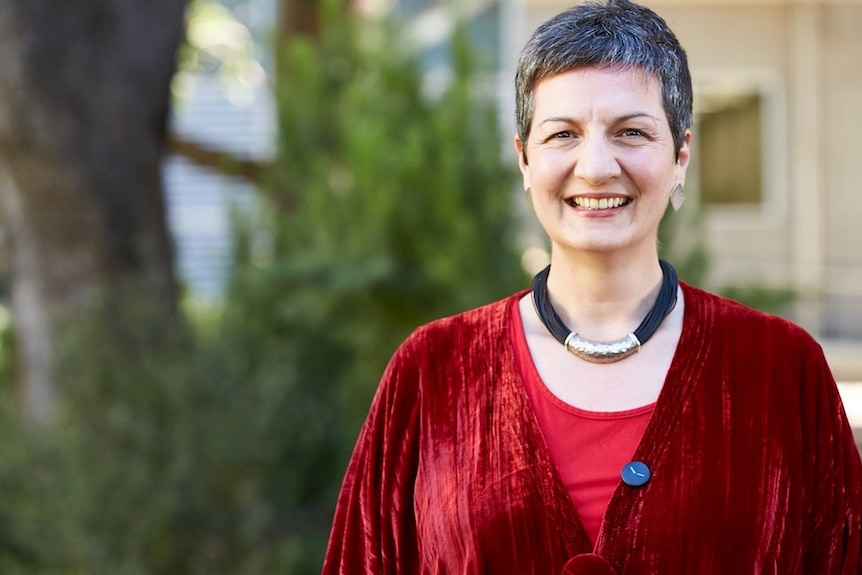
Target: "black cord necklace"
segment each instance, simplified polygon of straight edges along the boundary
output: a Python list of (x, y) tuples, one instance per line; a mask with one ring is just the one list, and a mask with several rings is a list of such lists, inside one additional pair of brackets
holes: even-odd
[(539, 318), (552, 335), (572, 353), (584, 360), (595, 363), (610, 363), (619, 361), (637, 352), (654, 334), (665, 318), (676, 306), (678, 278), (676, 272), (672, 265), (663, 260), (659, 260), (663, 275), (663, 281), (656, 301), (644, 319), (636, 329), (621, 339), (609, 342), (596, 342), (588, 340), (569, 330), (554, 309), (547, 294), (547, 280), (550, 269), (550, 265), (538, 273), (532, 281), (533, 302)]

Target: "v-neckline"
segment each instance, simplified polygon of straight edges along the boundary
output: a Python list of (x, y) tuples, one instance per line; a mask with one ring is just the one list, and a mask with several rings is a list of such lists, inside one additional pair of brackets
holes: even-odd
[[(703, 330), (705, 322), (711, 322), (701, 301), (689, 286), (680, 281), (685, 302), (685, 307), (680, 337), (652, 414), (634, 453), (633, 460), (646, 462), (652, 469), (659, 464), (677, 426), (680, 413), (690, 397), (708, 347), (707, 339), (696, 335), (699, 330)], [(553, 460), (527, 393), (522, 373), (516, 368), (519, 393), (523, 401), (529, 408), (529, 430), (532, 435), (532, 443), (537, 447), (536, 456), (553, 477), (555, 498), (552, 503), (566, 516), (573, 518), (578, 532), (576, 553), (594, 552), (599, 554), (610, 544), (610, 529), (614, 525), (626, 519), (638, 505), (640, 499), (646, 495), (648, 488), (632, 488), (620, 480), (613, 492), (604, 514), (598, 536), (594, 544), (588, 535), (574, 503), (568, 495), (564, 482)], [(520, 299), (527, 291), (513, 297), (512, 305), (517, 306)], [(517, 316), (509, 309), (510, 322)], [(512, 329), (523, 329), (523, 325), (515, 325)]]

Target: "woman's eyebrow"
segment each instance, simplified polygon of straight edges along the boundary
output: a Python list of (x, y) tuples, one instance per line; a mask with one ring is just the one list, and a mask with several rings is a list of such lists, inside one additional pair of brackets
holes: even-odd
[[(613, 119), (614, 123), (627, 121), (631, 119), (642, 118), (647, 119), (655, 123), (660, 123), (660, 119), (651, 113), (638, 111), (624, 114)], [(540, 121), (538, 125), (543, 125), (549, 123), (561, 122), (564, 123), (575, 123), (578, 121), (568, 116), (553, 116)]]
[(553, 116), (555, 117), (550, 117), (543, 120), (539, 122), (539, 125), (543, 125), (549, 123), (559, 122), (566, 123), (575, 123), (575, 120), (569, 117), (561, 116)]
[(623, 122), (632, 119), (641, 119), (641, 118), (650, 120), (655, 123), (660, 123), (660, 119), (652, 114), (645, 112), (634, 112), (625, 114), (616, 118), (615, 122)]

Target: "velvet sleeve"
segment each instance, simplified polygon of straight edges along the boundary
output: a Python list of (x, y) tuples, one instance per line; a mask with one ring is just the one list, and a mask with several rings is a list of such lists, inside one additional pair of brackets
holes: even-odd
[(818, 345), (811, 360), (802, 370), (804, 377), (802, 383), (802, 431), (808, 436), (803, 438), (803, 455), (807, 496), (807, 507), (803, 526), (804, 562), (803, 572), (807, 574), (862, 574), (862, 560), (860, 556), (862, 513), (862, 463), (834, 379)]
[(411, 368), (410, 353), (406, 344), (396, 352), (385, 371), (354, 449), (337, 502), (333, 524), (322, 571), (324, 575), (375, 575), (418, 573), (413, 493), (417, 463), (419, 399), (417, 369)]

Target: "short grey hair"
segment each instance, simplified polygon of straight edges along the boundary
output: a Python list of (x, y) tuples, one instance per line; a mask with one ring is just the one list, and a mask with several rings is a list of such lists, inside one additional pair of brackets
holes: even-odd
[(589, 1), (564, 11), (541, 25), (534, 33), (521, 52), (515, 77), (517, 130), (520, 140), (526, 145), (533, 119), (535, 100), (535, 88), (540, 81), (550, 76), (576, 68), (591, 67), (608, 68), (617, 66), (638, 68), (657, 77), (661, 86), (663, 108), (668, 118), (676, 152), (683, 147), (686, 130), (691, 127), (692, 111), (692, 88), (686, 53), (664, 20), (650, 9), (626, 0), (609, 0), (605, 2)]

